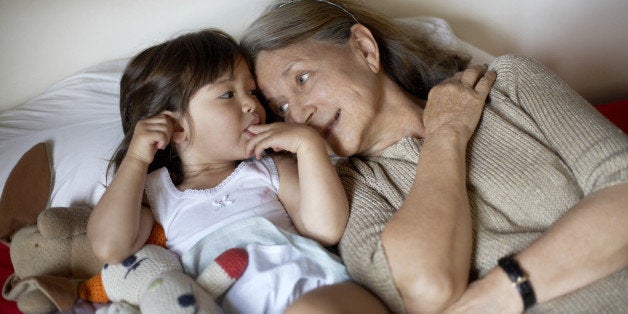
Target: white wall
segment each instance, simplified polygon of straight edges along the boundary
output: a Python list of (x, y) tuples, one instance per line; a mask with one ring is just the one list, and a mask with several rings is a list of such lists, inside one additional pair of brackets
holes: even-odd
[(419, 12), (423, 14), (437, 16), (448, 20), (456, 34), (467, 41), (486, 50), (494, 55), (513, 53), (528, 55), (541, 61), (565, 80), (588, 100), (595, 104), (620, 99), (628, 98), (628, 0), (439, 0), (410, 0), (388, 1), (366, 0), (371, 6), (389, 15), (402, 16)]
[(0, 0), (0, 110), (15, 106), (40, 93), (55, 82), (99, 62), (130, 56), (149, 46), (162, 41), (176, 34), (204, 27), (218, 27), (236, 36), (262, 11), (268, 1), (263, 0), (57, 0)]
[[(38, 94), (55, 82), (98, 62), (131, 55), (141, 49), (181, 32), (202, 27), (216, 26), (238, 36), (246, 25), (262, 10), (268, 0), (71, 0), (0, 0), (0, 110), (15, 106)], [(519, 53), (534, 57), (545, 63), (591, 102), (598, 103), (628, 97), (628, 40), (624, 39), (628, 26), (628, 0), (572, 0), (558, 1), (536, 0), (517, 1), (493, 0), (361, 0), (365, 3), (391, 16), (432, 15), (447, 19), (458, 36), (496, 55), (506, 53)]]

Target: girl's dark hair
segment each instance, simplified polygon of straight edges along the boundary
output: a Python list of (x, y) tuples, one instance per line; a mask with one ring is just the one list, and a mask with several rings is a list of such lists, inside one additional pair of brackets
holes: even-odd
[[(165, 110), (179, 113), (181, 118), (189, 120), (188, 107), (191, 98), (198, 89), (213, 82), (226, 73), (232, 72), (238, 59), (243, 55), (238, 43), (228, 34), (216, 29), (208, 29), (186, 34), (144, 50), (131, 59), (125, 68), (120, 84), (120, 112), (124, 137), (110, 160), (108, 169), (116, 171), (127, 152), (137, 122), (142, 119), (152, 117)], [(158, 150), (147, 172), (163, 167), (167, 167), (175, 184), (179, 183), (182, 178), (181, 162), (174, 146), (169, 144), (164, 150)]]
[(466, 67), (470, 58), (466, 55), (445, 49), (432, 42), (427, 35), (420, 35), (417, 30), (408, 29), (401, 25), (392, 23), (390, 19), (356, 3), (346, 0), (332, 0), (328, 1), (316, 0), (275, 0), (258, 19), (253, 22), (246, 31), (240, 42), (252, 67), (261, 51), (273, 51), (309, 39), (313, 39), (343, 44), (349, 39), (351, 27), (357, 23), (364, 25), (371, 31), (378, 44), (382, 65), (387, 75), (409, 93), (426, 100), (430, 88)]

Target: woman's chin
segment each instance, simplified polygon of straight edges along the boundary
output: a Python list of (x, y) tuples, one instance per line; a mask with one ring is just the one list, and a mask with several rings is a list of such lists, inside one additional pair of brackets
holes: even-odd
[(342, 157), (349, 157), (353, 155), (355, 155), (355, 150), (348, 149), (347, 147), (339, 144), (340, 143), (329, 141), (327, 146), (328, 148), (328, 152), (337, 156)]

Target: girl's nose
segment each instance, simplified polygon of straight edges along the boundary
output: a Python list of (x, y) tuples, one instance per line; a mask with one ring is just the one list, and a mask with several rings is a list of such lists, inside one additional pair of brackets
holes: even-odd
[(242, 111), (245, 113), (252, 113), (256, 111), (256, 106), (255, 101), (254, 101), (250, 99), (247, 99), (243, 101), (242, 106)]

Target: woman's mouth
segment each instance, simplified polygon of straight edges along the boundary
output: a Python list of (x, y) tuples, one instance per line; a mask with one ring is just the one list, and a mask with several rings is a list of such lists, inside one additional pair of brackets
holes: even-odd
[(327, 139), (330, 136), (333, 129), (339, 120), (341, 112), (341, 109), (338, 109), (332, 121), (329, 122), (321, 134), (323, 138)]

